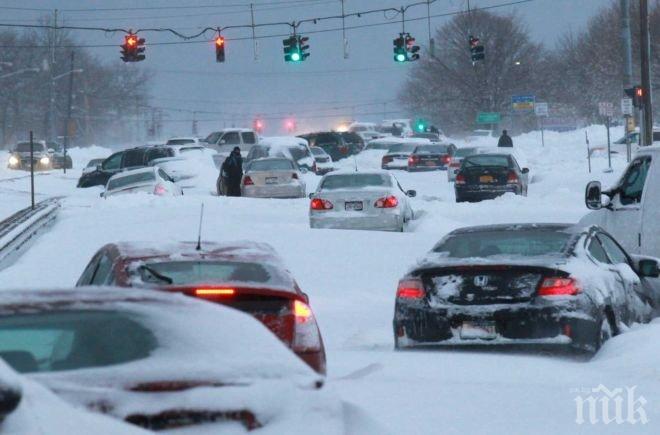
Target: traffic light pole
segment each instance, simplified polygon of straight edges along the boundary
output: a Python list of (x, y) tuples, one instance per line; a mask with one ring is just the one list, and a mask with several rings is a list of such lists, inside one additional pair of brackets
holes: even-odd
[(652, 90), (650, 78), (650, 51), (649, 30), (648, 7), (648, 0), (640, 0), (640, 33), (641, 67), (641, 85), (643, 90), (642, 111), (642, 124), (641, 135), (642, 139), (641, 144), (645, 147), (653, 144), (653, 125)]
[(67, 114), (64, 134), (63, 155), (63, 173), (66, 174), (66, 163), (67, 151), (69, 143), (69, 138), (72, 129), (70, 128), (72, 107), (73, 86), (74, 72), (75, 52), (73, 49), (71, 52), (71, 61), (69, 79), (69, 88), (67, 108)]

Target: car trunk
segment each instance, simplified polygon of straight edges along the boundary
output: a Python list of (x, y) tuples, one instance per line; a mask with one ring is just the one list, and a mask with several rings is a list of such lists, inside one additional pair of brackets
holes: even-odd
[(123, 187), (119, 189), (113, 190), (106, 192), (105, 196), (109, 196), (118, 194), (129, 193), (144, 192), (149, 193), (153, 193), (155, 188), (155, 182), (150, 182), (148, 183), (144, 183), (131, 185)]
[(328, 190), (324, 191), (318, 196), (323, 199), (329, 200), (333, 205), (333, 211), (342, 213), (347, 212), (353, 213), (357, 215), (369, 215), (380, 214), (384, 209), (374, 207), (377, 200), (391, 195), (390, 190), (382, 190), (378, 189), (372, 190), (366, 190)]
[(444, 166), (449, 163), (447, 159), (448, 154), (415, 154), (414, 165), (420, 167), (430, 166), (431, 167)]
[(507, 179), (510, 169), (502, 166), (475, 166), (477, 167), (463, 168), (462, 167), (461, 172), (466, 178), (466, 183), (469, 185), (496, 185), (498, 186), (507, 184)]
[(540, 284), (543, 278), (549, 276), (566, 275), (546, 268), (533, 266), (467, 266), (465, 267), (453, 267), (436, 269), (424, 272), (422, 277), (431, 305), (440, 304), (469, 305), (510, 304), (530, 301), (535, 297)]
[(248, 172), (246, 175), (250, 177), (255, 186), (267, 186), (274, 185), (291, 184), (294, 179), (293, 177), (295, 173), (291, 169), (286, 171), (262, 171)]

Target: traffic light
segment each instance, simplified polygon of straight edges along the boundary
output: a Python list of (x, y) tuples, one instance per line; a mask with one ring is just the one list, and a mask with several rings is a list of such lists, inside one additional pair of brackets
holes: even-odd
[(124, 44), (121, 47), (121, 59), (125, 62), (138, 62), (144, 60), (146, 56), (143, 54), (145, 50), (144, 43), (145, 45), (145, 38), (139, 38), (136, 34), (130, 33), (125, 36)]
[(310, 54), (306, 52), (309, 48), (308, 42), (310, 38), (297, 35), (293, 35), (283, 41), (283, 49), (285, 57), (285, 62), (301, 62), (307, 59)]
[(286, 119), (284, 124), (285, 128), (288, 133), (293, 133), (296, 129), (296, 122), (294, 118), (289, 118), (287, 119)]
[(405, 38), (407, 57), (407, 61), (417, 61), (420, 57), (418, 53), (421, 47), (415, 45), (416, 39), (409, 34), (406, 34)]
[(423, 119), (416, 119), (414, 125), (415, 131), (420, 132), (424, 132), (426, 131), (428, 126), (426, 121)]
[(225, 38), (220, 35), (219, 35), (215, 38), (216, 58), (216, 62), (220, 63), (224, 63), (225, 61)]
[(631, 88), (624, 89), (625, 94), (632, 99), (634, 107), (639, 109), (643, 108), (644, 104), (644, 88), (640, 86), (635, 86)]
[(485, 60), (485, 51), (484, 47), (481, 43), (480, 39), (475, 37), (471, 35), (469, 38), (469, 42), (471, 55), (471, 59), (473, 63), (479, 61)]
[(406, 62), (408, 59), (406, 47), (406, 43), (403, 32), (399, 37), (393, 40), (394, 49), (393, 49), (395, 62), (400, 62), (398, 63)]
[(255, 118), (253, 122), (253, 130), (260, 134), (263, 132), (264, 128), (264, 124), (263, 120), (259, 118)]

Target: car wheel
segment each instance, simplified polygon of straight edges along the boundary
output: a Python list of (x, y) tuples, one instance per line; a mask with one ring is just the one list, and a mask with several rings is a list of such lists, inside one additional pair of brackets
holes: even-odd
[(603, 344), (613, 336), (613, 330), (607, 315), (603, 314), (598, 334), (596, 342), (594, 346), (594, 350), (597, 351), (601, 348)]

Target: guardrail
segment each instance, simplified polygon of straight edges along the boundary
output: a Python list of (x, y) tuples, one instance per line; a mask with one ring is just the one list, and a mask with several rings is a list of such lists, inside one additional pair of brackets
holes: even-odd
[(41, 201), (35, 204), (34, 209), (28, 207), (19, 211), (0, 222), (0, 270), (4, 269), (12, 264), (27, 246), (30, 241), (34, 239), (39, 232), (54, 221), (60, 208), (60, 201), (61, 197), (57, 197)]

